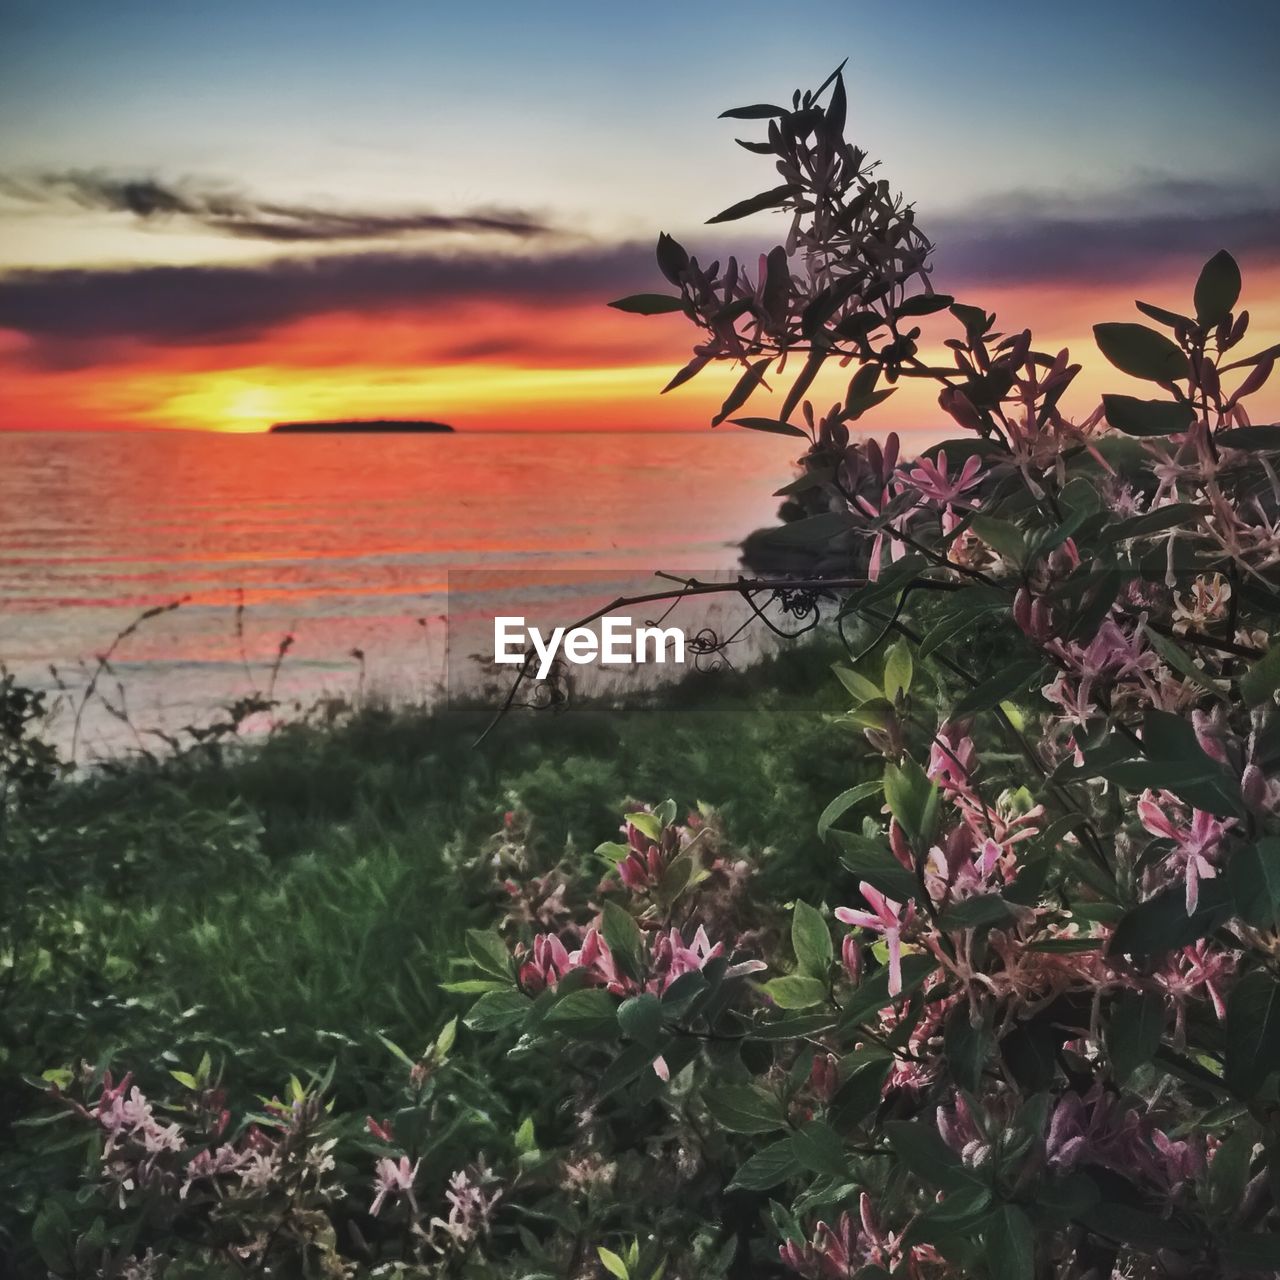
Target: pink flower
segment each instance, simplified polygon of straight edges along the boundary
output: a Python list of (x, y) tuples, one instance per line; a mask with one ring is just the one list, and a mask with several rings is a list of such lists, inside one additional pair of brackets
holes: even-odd
[(521, 984), (526, 990), (536, 993), (555, 986), (573, 966), (569, 954), (561, 941), (553, 934), (539, 934), (534, 940), (531, 958), (521, 965), (519, 975)]
[(901, 933), (914, 919), (914, 905), (909, 905), (904, 912), (902, 905), (886, 897), (864, 880), (859, 886), (860, 893), (871, 908), (871, 912), (842, 907), (835, 910), (835, 918), (845, 924), (870, 929), (883, 934), (888, 947), (889, 963), (889, 994), (895, 997), (902, 992), (901, 958)]
[[(725, 954), (724, 942), (712, 944), (704, 926), (699, 926), (691, 942), (686, 945), (679, 930), (673, 927), (668, 933), (659, 936), (653, 948), (653, 975), (648, 986), (660, 993), (683, 974), (700, 970), (709, 962)], [(726, 979), (763, 971), (767, 966), (761, 960), (749, 960), (730, 966), (726, 971)]]
[(1217, 851), (1228, 828), (1234, 824), (1234, 819), (1220, 820), (1201, 810), (1193, 809), (1190, 824), (1175, 821), (1169, 810), (1177, 813), (1181, 808), (1176, 799), (1165, 792), (1156, 793), (1148, 789), (1138, 801), (1137, 812), (1143, 827), (1152, 835), (1172, 841), (1175, 846), (1175, 855), (1186, 867), (1186, 908), (1188, 916), (1195, 912), (1198, 901), (1200, 880), (1216, 878), (1217, 869), (1211, 858)]
[(977, 763), (977, 751), (969, 731), (971, 722), (967, 720), (957, 724), (947, 722), (940, 726), (931, 747), (928, 776), (944, 790), (952, 792), (971, 792), (971, 775)]
[(627, 824), (626, 832), (629, 852), (619, 863), (617, 868), (620, 878), (626, 886), (634, 891), (639, 892), (657, 884), (661, 879), (667, 865), (668, 851), (664, 844), (673, 842), (669, 840), (661, 844), (652, 840), (632, 824)]
[(939, 452), (937, 463), (925, 457), (919, 458), (912, 469), (903, 476), (904, 481), (926, 498), (941, 506), (953, 505), (965, 493), (980, 483), (981, 461), (976, 455), (969, 457), (963, 464), (958, 474), (953, 479), (949, 473), (948, 462), (944, 452)]
[(394, 1142), (394, 1135), (390, 1121), (381, 1124), (370, 1115), (366, 1117), (366, 1128), (370, 1133), (381, 1141), (389, 1143)]
[[(493, 1180), (492, 1172), (480, 1162), (473, 1171), (459, 1170), (451, 1175), (445, 1197), (449, 1205), (448, 1219), (437, 1217), (431, 1219), (430, 1226), (433, 1246), (440, 1252), (467, 1247), (488, 1230), (494, 1208), (502, 1196), (501, 1188), (487, 1193), (483, 1186)], [(439, 1233), (446, 1239), (444, 1248), (435, 1243), (434, 1238)]]
[(919, 1263), (937, 1263), (942, 1260), (930, 1245), (904, 1245), (901, 1236), (881, 1228), (874, 1215), (870, 1198), (864, 1191), (859, 1198), (859, 1230), (848, 1212), (842, 1214), (835, 1229), (822, 1220), (816, 1224), (812, 1241), (789, 1241), (780, 1247), (780, 1258), (786, 1266), (807, 1280), (846, 1280), (861, 1273), (867, 1268), (879, 1268), (893, 1274), (919, 1275)]
[(1170, 996), (1176, 1011), (1175, 1033), (1181, 1041), (1185, 1034), (1185, 1006), (1187, 1000), (1201, 994), (1209, 999), (1220, 1022), (1226, 1018), (1226, 1002), (1222, 985), (1235, 971), (1236, 957), (1232, 952), (1211, 949), (1208, 939), (1201, 939), (1167, 958), (1162, 968), (1152, 976)]
[(380, 1158), (375, 1167), (374, 1185), (376, 1193), (370, 1209), (371, 1216), (378, 1215), (387, 1197), (403, 1193), (409, 1195), (412, 1204), (412, 1191), (420, 1163), (416, 1161), (411, 1167), (408, 1156), (402, 1156), (398, 1162), (388, 1157)]

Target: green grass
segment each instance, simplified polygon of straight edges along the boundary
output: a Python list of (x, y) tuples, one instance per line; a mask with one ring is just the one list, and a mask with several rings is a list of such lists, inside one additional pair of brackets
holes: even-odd
[(799, 646), (745, 672), (697, 673), (640, 706), (578, 705), (561, 714), (516, 712), (478, 747), (472, 746), (492, 708), (475, 704), (421, 712), (371, 708), (334, 727), (291, 726), (223, 763), (191, 758), (157, 768), (143, 765), (61, 787), (39, 815), (40, 838), (62, 879), (55, 928), (31, 971), (36, 981), (8, 1010), (7, 1074), (111, 1057), (160, 1063), (166, 1051), (180, 1059), (204, 1046), (231, 1053), (263, 1089), (283, 1072), (340, 1061), (339, 1079), (360, 1079), (383, 1052), (375, 1032), (416, 1044), (459, 1007), (438, 985), (467, 925), (489, 922), (491, 902), (455, 869), (501, 827), (504, 810), (517, 806), (529, 813), (534, 840), (547, 852), (570, 845), (585, 852), (615, 835), (625, 805), (673, 797), (685, 808), (704, 800), (720, 809), (731, 840), (760, 857), (766, 876), (785, 867), (787, 884), (821, 887), (833, 860), (813, 834), (817, 814), (854, 776), (858, 740), (822, 718), (842, 701), (823, 646)]

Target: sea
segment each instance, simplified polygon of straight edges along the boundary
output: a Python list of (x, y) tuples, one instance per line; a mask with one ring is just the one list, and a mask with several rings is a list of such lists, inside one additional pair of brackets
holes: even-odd
[(795, 441), (777, 436), (709, 429), (690, 433), (493, 433), (418, 435), (244, 435), (188, 432), (0, 433), (0, 662), (20, 681), (45, 691), (51, 713), (46, 731), (63, 751), (85, 762), (171, 748), (186, 727), (219, 723), (239, 698), (269, 694), (276, 707), (245, 722), (249, 734), (282, 717), (365, 699), (417, 704), (443, 697), (459, 681), (458, 620), (502, 613), (568, 624), (614, 596), (670, 585), (654, 574), (733, 575), (744, 535), (775, 520), (778, 488), (794, 476)]

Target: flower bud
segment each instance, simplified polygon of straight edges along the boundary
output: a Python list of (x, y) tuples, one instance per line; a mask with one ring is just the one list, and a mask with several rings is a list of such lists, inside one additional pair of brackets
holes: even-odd
[(841, 955), (842, 963), (846, 973), (852, 982), (860, 984), (863, 972), (863, 956), (861, 948), (852, 934), (847, 934), (842, 941)]
[(1255, 812), (1266, 809), (1267, 793), (1266, 777), (1256, 764), (1251, 763), (1244, 769), (1241, 781), (1242, 797), (1247, 807)]
[(815, 1055), (810, 1072), (810, 1086), (817, 1097), (824, 1102), (830, 1102), (838, 1090), (840, 1084), (836, 1057), (829, 1053)]
[(895, 857), (901, 865), (908, 869), (914, 869), (915, 864), (912, 850), (901, 827), (895, 819), (890, 821), (889, 836), (891, 849)]

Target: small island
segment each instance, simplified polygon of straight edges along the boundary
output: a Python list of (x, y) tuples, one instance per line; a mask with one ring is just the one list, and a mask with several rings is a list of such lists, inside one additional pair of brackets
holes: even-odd
[(401, 433), (453, 433), (455, 428), (446, 424), (424, 420), (335, 420), (323, 421), (285, 422), (273, 424), (269, 429), (269, 433), (290, 434), (315, 433), (368, 434)]

